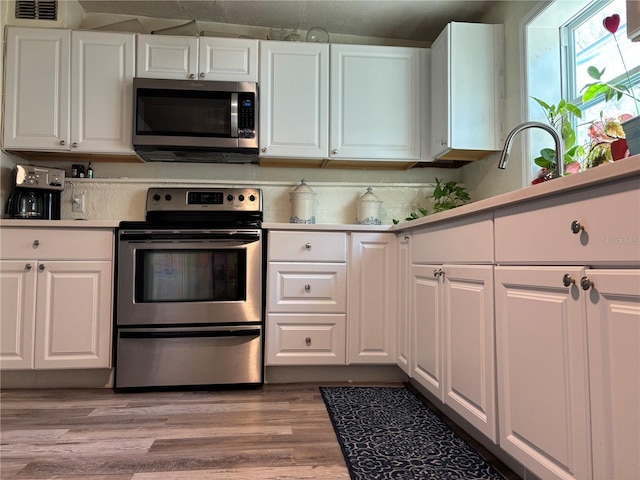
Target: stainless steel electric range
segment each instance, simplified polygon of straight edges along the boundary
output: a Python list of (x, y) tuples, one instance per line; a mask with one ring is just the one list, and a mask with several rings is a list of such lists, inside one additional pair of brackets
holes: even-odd
[(147, 194), (145, 222), (121, 222), (118, 231), (115, 336), (115, 389), (185, 387), (260, 386), (263, 382), (263, 338), (264, 324), (263, 289), (262, 204), (261, 191), (253, 188), (150, 188)]

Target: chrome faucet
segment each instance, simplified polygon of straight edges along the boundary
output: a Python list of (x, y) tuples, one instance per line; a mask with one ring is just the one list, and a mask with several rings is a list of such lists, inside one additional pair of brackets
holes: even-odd
[(540, 128), (550, 133), (554, 139), (555, 145), (556, 165), (557, 177), (564, 177), (564, 162), (563, 145), (562, 140), (558, 132), (554, 128), (547, 124), (541, 122), (529, 121), (521, 124), (514, 128), (508, 135), (503, 148), (498, 166), (501, 170), (506, 168), (514, 137), (520, 132), (529, 128)]

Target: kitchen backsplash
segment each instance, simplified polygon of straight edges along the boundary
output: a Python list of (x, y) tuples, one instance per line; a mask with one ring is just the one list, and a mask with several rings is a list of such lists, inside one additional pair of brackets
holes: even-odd
[[(265, 182), (196, 180), (120, 179), (68, 179), (62, 199), (62, 219), (114, 220), (144, 220), (147, 188), (154, 186), (189, 187), (193, 186), (212, 187), (239, 187), (248, 186), (261, 188), (263, 193), (264, 222), (290, 222), (291, 208), (289, 193), (298, 183), (285, 184), (272, 181)], [(381, 220), (383, 224), (392, 224), (392, 218), (404, 219), (411, 211), (425, 203), (424, 199), (432, 190), (430, 184), (419, 185), (403, 183), (369, 184), (315, 182), (306, 181), (316, 194), (315, 211), (316, 223), (333, 224), (356, 224), (356, 208), (359, 197), (365, 193), (368, 186), (372, 187), (375, 194), (383, 203), (381, 209)], [(71, 198), (74, 193), (85, 193), (85, 213), (72, 212)]]

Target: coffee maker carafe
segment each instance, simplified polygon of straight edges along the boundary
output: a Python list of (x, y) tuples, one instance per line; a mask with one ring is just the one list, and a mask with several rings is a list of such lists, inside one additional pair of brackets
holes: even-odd
[(14, 177), (13, 190), (9, 197), (5, 211), (6, 218), (23, 219), (34, 219), (59, 220), (61, 215), (61, 193), (64, 189), (65, 170), (19, 164), (14, 168)]

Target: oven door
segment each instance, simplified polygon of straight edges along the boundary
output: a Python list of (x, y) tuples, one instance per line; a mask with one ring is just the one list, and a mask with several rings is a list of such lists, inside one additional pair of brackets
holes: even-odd
[(262, 260), (261, 233), (260, 229), (207, 231), (183, 230), (125, 230), (119, 230), (116, 317), (117, 326), (176, 325), (202, 325), (258, 323), (262, 321)]

